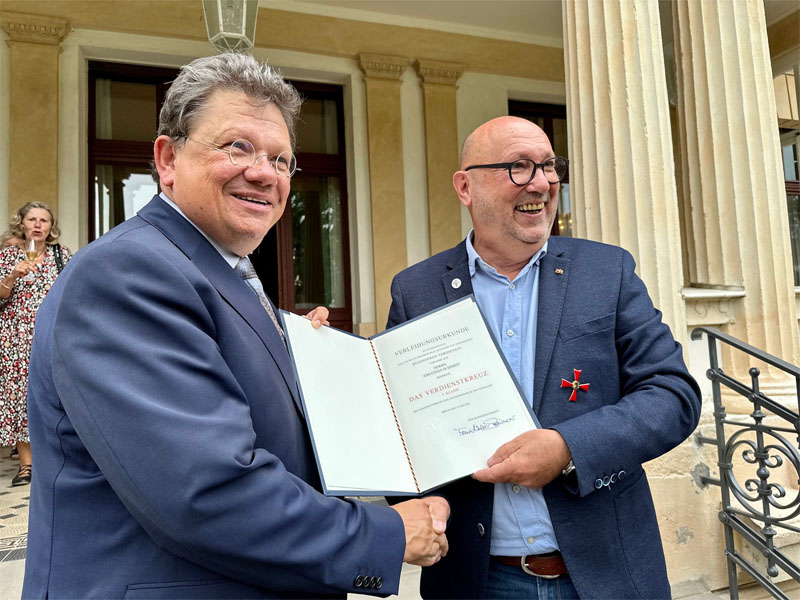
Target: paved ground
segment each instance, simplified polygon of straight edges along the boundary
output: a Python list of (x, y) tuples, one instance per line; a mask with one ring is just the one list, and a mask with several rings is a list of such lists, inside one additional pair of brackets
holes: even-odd
[(27, 540), (29, 486), (11, 487), (11, 479), (16, 475), (18, 468), (18, 461), (9, 459), (9, 449), (0, 447), (0, 600), (20, 598)]

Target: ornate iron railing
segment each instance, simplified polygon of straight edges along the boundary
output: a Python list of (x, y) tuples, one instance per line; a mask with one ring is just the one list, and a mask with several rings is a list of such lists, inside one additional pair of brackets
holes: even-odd
[[(800, 583), (800, 569), (775, 544), (775, 538), (780, 530), (799, 533), (800, 495), (800, 368), (755, 348), (712, 327), (700, 327), (693, 330), (690, 337), (696, 340), (707, 334), (710, 364), (707, 374), (712, 383), (716, 438), (697, 435), (697, 442), (717, 446), (719, 478), (701, 477), (703, 483), (717, 485), (721, 488), (722, 508), (718, 516), (723, 524), (730, 596), (734, 600), (739, 598), (737, 568), (741, 568), (777, 599), (790, 600), (773, 580), (783, 571)], [(797, 412), (761, 392), (759, 388), (760, 370), (751, 366), (749, 384), (737, 380), (724, 372), (718, 361), (718, 342), (770, 365), (794, 379), (798, 403)], [(722, 385), (748, 399), (752, 406), (752, 413), (735, 418), (729, 417), (723, 404), (721, 390)], [(766, 575), (734, 547), (734, 531), (766, 558)], [(783, 482), (793, 482), (795, 488), (769, 479), (783, 469)]]

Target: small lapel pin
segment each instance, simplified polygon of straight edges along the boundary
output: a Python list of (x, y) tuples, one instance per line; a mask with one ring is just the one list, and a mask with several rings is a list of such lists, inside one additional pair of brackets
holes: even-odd
[(570, 382), (565, 379), (562, 379), (561, 388), (571, 388), (572, 392), (569, 398), (569, 402), (577, 402), (577, 394), (578, 390), (587, 391), (589, 390), (589, 383), (581, 384), (580, 382), (581, 370), (577, 369), (573, 369), (574, 376), (574, 380)]
[(461, 280), (458, 278), (454, 278), (451, 282), (451, 284), (452, 288), (457, 289), (461, 287)]
[(560, 275), (562, 275), (564, 272), (562, 268), (556, 268), (555, 270), (555, 274)]

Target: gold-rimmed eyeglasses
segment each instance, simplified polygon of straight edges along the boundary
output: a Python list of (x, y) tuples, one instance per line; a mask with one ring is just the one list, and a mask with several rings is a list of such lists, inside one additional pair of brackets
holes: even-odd
[(246, 139), (238, 139), (226, 144), (219, 146), (197, 140), (188, 136), (182, 136), (188, 140), (205, 146), (215, 151), (222, 152), (228, 154), (231, 163), (236, 166), (244, 168), (249, 168), (261, 159), (266, 157), (268, 161), (273, 167), (278, 175), (284, 177), (291, 177), (298, 170), (296, 156), (290, 151), (285, 151), (270, 159), (268, 154), (257, 155), (254, 145)]

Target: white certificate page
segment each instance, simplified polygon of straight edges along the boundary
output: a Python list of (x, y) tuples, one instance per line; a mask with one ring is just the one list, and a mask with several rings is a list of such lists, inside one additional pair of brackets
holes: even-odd
[(475, 301), (470, 297), (379, 335), (373, 339), (401, 426), (419, 486), (423, 491), (485, 468), (488, 459), (498, 447), (524, 432), (536, 427), (530, 411), (489, 332)]
[(416, 488), (377, 363), (368, 340), (328, 327), (314, 329), (309, 320), (283, 311), (285, 327), (299, 381), (325, 491), (332, 495), (368, 495), (377, 492), (417, 493)]

